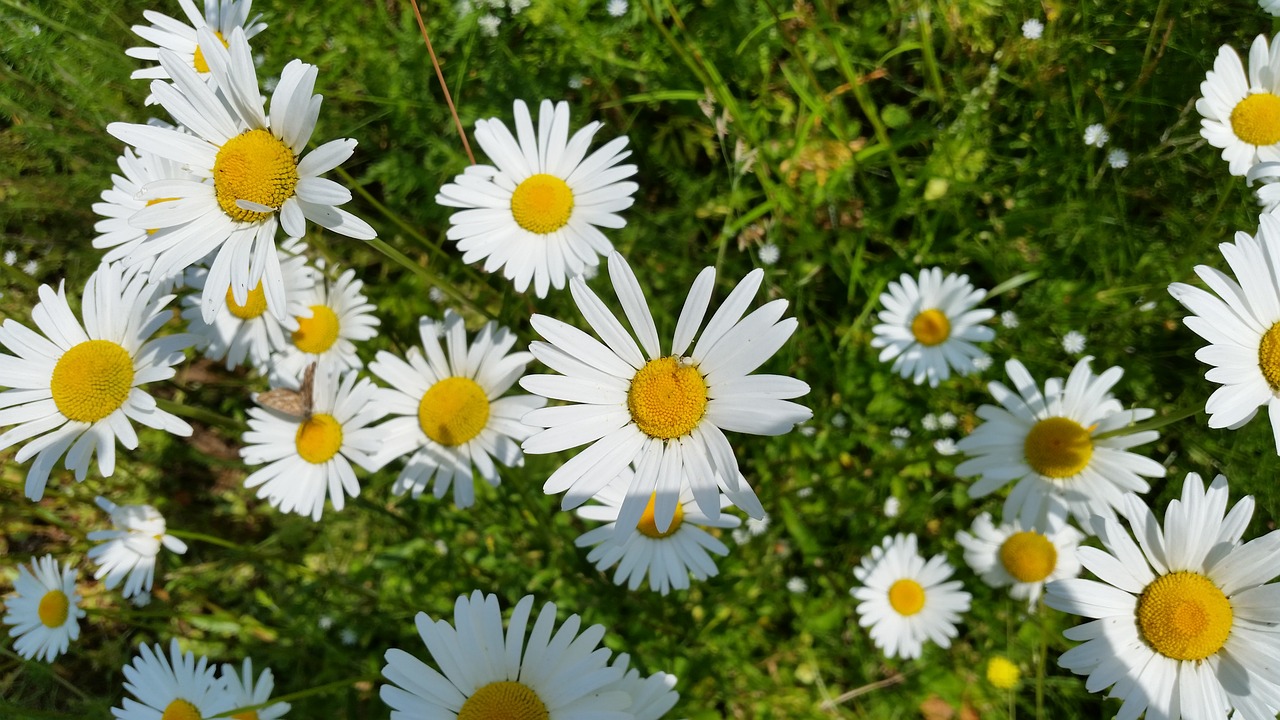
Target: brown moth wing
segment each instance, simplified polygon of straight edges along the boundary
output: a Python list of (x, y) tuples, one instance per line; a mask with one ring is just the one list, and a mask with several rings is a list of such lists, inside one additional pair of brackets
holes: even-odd
[(292, 390), (285, 388), (277, 388), (257, 394), (256, 399), (258, 404), (294, 417), (305, 419), (311, 417), (313, 405), (314, 377), (317, 364), (313, 362), (307, 367), (299, 390)]

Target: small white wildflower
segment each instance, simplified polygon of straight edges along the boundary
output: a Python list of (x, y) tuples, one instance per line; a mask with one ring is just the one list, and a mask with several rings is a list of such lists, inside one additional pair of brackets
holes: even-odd
[(759, 248), (759, 258), (761, 263), (768, 266), (776, 264), (780, 257), (780, 251), (777, 245), (773, 243), (766, 243)]
[(595, 278), (598, 274), (600, 266), (598, 265), (587, 265), (581, 275), (583, 279), (589, 281)]
[(937, 416), (932, 413), (928, 413), (922, 419), (922, 426), (927, 431), (936, 431), (939, 427)]
[(817, 427), (810, 425), (803, 425), (799, 427), (800, 434), (804, 437), (810, 438), (815, 436), (817, 431)]
[(431, 302), (438, 304), (445, 302), (446, 296), (444, 292), (438, 287), (432, 287), (428, 292), (428, 297)]
[(318, 627), (323, 630), (327, 630), (331, 628), (333, 624), (333, 619), (329, 616), (323, 615), (317, 619), (317, 623)]
[(34, 36), (39, 36), (42, 32), (42, 27), (38, 24), (33, 24), (31, 27), (31, 31)]
[(803, 499), (812, 496), (813, 488), (809, 486), (805, 486), (800, 488), (795, 491), (796, 497)]
[(808, 584), (803, 578), (796, 576), (789, 579), (786, 584), (786, 588), (791, 592), (797, 594), (805, 593), (808, 589)]
[(531, 0), (509, 0), (507, 5), (512, 15), (517, 15), (525, 9), (531, 4)]
[(145, 607), (151, 603), (152, 597), (151, 592), (143, 591), (132, 597), (131, 600), (132, 604), (136, 607)]
[(496, 37), (498, 33), (498, 29), (501, 22), (500, 18), (491, 14), (485, 14), (478, 19), (478, 23), (480, 27), (481, 34), (488, 37)]
[(574, 89), (579, 89), (583, 86), (584, 78), (579, 75), (574, 75), (569, 78), (568, 83), (569, 88)]
[(946, 412), (938, 416), (938, 424), (943, 429), (951, 429), (955, 427), (957, 422), (957, 419), (955, 415), (949, 412)]
[(735, 543), (741, 545), (746, 543), (751, 537), (751, 535), (745, 527), (737, 527), (731, 533), (731, 537)]
[(891, 444), (896, 448), (900, 449), (905, 447), (907, 439), (911, 436), (910, 430), (904, 427), (895, 427), (890, 432), (891, 438)]
[(1072, 330), (1062, 337), (1062, 347), (1067, 353), (1074, 354), (1078, 354), (1082, 352), (1086, 345), (1086, 339), (1084, 335), (1076, 331)]
[(1002, 326), (1008, 329), (1013, 329), (1019, 327), (1019, 320), (1017, 315), (1012, 310), (1001, 312), (1000, 321)]
[(950, 438), (942, 438), (934, 441), (934, 449), (940, 454), (946, 456), (955, 455), (958, 451), (954, 440)]
[(356, 644), (358, 637), (356, 633), (349, 628), (345, 628), (339, 632), (339, 638), (342, 644), (350, 646)]
[(1124, 150), (1119, 148), (1115, 148), (1108, 153), (1107, 157), (1107, 161), (1110, 167), (1114, 169), (1121, 169), (1126, 167), (1129, 163), (1129, 154)]
[(1031, 40), (1037, 40), (1041, 38), (1044, 30), (1044, 24), (1038, 19), (1032, 18), (1025, 21), (1021, 27), (1021, 31), (1024, 38)]
[(1083, 137), (1083, 141), (1086, 146), (1091, 146), (1100, 148), (1106, 145), (1110, 138), (1109, 133), (1102, 124), (1092, 124), (1086, 128)]
[(1140, 305), (1138, 309), (1143, 312), (1149, 312), (1155, 309), (1157, 305), (1155, 301), (1149, 301)]
[(273, 93), (277, 86), (279, 81), (279, 77), (269, 77), (263, 80), (262, 87), (263, 93), (268, 94)]
[(769, 526), (770, 520), (767, 515), (759, 519), (753, 518), (749, 518), (746, 523), (747, 531), (753, 536), (757, 536), (763, 534)]
[(889, 518), (894, 518), (898, 516), (900, 512), (901, 504), (899, 500), (894, 496), (890, 496), (885, 502), (883, 510), (885, 516)]
[(39, 266), (38, 262), (35, 260), (30, 260), (22, 265), (22, 271), (27, 274), (33, 276), (38, 272)]
[(984, 371), (990, 368), (992, 364), (991, 356), (984, 355), (976, 357), (972, 360), (972, 365), (974, 369), (980, 372)]
[(4, 264), (11, 266), (15, 265), (17, 261), (17, 254), (14, 250), (9, 250), (4, 253), (3, 259)]
[(437, 552), (441, 555), (447, 555), (449, 552), (449, 548), (446, 542), (442, 539), (438, 539), (434, 542), (434, 546)]
[(842, 429), (846, 427), (848, 422), (847, 416), (843, 413), (837, 412), (831, 419), (831, 425), (837, 429)]
[(629, 7), (627, 0), (609, 0), (607, 7), (607, 12), (614, 17), (621, 17), (627, 14)]

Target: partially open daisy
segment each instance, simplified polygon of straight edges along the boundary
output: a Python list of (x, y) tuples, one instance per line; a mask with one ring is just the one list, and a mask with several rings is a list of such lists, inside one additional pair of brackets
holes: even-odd
[(331, 141), (302, 156), (316, 123), (321, 97), (312, 94), (317, 68), (295, 60), (286, 65), (271, 100), (271, 113), (265, 113), (244, 31), (234, 28), (225, 48), (209, 27), (200, 27), (197, 38), (220, 92), (216, 93), (177, 56), (162, 48), (158, 59), (173, 81), (153, 80), (152, 91), (166, 109), (189, 133), (139, 124), (113, 123), (107, 127), (112, 135), (140, 149), (182, 164), (197, 179), (170, 179), (147, 183), (142, 199), (165, 199), (139, 211), (129, 219), (136, 228), (173, 228), (170, 232), (149, 236), (127, 260), (140, 263), (155, 255), (154, 273), (162, 275), (178, 272), (216, 250), (202, 298), (205, 321), (210, 323), (224, 303), (228, 286), (237, 304), (247, 304), (249, 293), (261, 283), (269, 311), (279, 319), (286, 317), (284, 288), (275, 242), (277, 225), (290, 237), (301, 237), (307, 219), (338, 233), (366, 240), (376, 236), (370, 225), (337, 207), (351, 199), (349, 190), (320, 176), (350, 157), (357, 142), (349, 138)]
[[(683, 487), (673, 520), (666, 531), (657, 530), (654, 519), (655, 499), (651, 498), (638, 524), (630, 528), (618, 528), (616, 522), (634, 473), (628, 469), (592, 499), (597, 503), (580, 507), (576, 513), (583, 519), (608, 523), (580, 535), (574, 543), (579, 547), (592, 547), (587, 559), (603, 572), (616, 565), (613, 581), (617, 585), (627, 584), (629, 590), (636, 590), (647, 575), (649, 589), (665, 595), (672, 589), (683, 590), (690, 586), (689, 574), (699, 581), (718, 574), (713, 555), (726, 556), (729, 550), (720, 540), (699, 526), (730, 529), (742, 524), (736, 516), (724, 513), (713, 519), (700, 512), (689, 487)], [(721, 508), (731, 505), (728, 498), (721, 495)]]
[(373, 401), (374, 385), (352, 371), (341, 375), (318, 369), (314, 376), (311, 412), (298, 416), (265, 407), (249, 409), (249, 429), (245, 434), (241, 455), (248, 465), (268, 464), (245, 478), (245, 488), (259, 487), (257, 495), (281, 511), (308, 515), (316, 522), (321, 518), (327, 496), (337, 511), (343, 510), (345, 496), (358, 497), (361, 488), (352, 467), (353, 462), (367, 470), (376, 467), (368, 457), (379, 449), (382, 433), (367, 426), (386, 412)]
[(566, 102), (541, 101), (537, 134), (524, 101), (514, 101), (516, 136), (498, 119), (478, 120), (474, 137), (496, 166), (474, 165), (441, 189), (435, 200), (441, 205), (468, 209), (452, 214), (447, 237), (456, 241), (466, 263), (484, 260), (487, 273), (501, 270), (521, 293), (533, 282), (538, 297), (546, 297), (549, 287), (564, 288), (565, 280), (599, 264), (599, 256), (612, 252), (612, 245), (598, 228), (622, 228), (626, 223), (617, 213), (631, 206), (638, 184), (624, 180), (636, 173), (635, 165), (619, 165), (629, 154), (626, 136), (610, 141), (587, 157), (590, 141), (602, 124), (594, 121), (569, 137), (569, 108)]
[(534, 314), (530, 323), (548, 342), (532, 342), (529, 349), (537, 359), (563, 375), (531, 375), (520, 379), (523, 388), (543, 396), (575, 404), (534, 410), (523, 421), (546, 429), (523, 442), (524, 451), (533, 454), (556, 452), (588, 443), (592, 445), (555, 471), (543, 486), (547, 494), (567, 491), (562, 504), (568, 510), (582, 504), (634, 463), (636, 473), (616, 520), (621, 528), (636, 527), (656, 492), (654, 523), (660, 533), (671, 529), (683, 484), (691, 486), (697, 508), (711, 520), (719, 516), (721, 491), (754, 518), (765, 514), (740, 478), (737, 461), (723, 430), (778, 436), (812, 416), (811, 410), (787, 400), (809, 392), (807, 383), (782, 375), (750, 375), (783, 345), (798, 325), (794, 318), (781, 320), (788, 302), (775, 299), (743, 317), (763, 278), (763, 270), (753, 270), (738, 284), (698, 336), (714, 285), (715, 268), (704, 268), (695, 281), (679, 317), (669, 353), (661, 352), (656, 326), (635, 275), (620, 254), (614, 253), (607, 262), (612, 283), (639, 345), (580, 277), (569, 282), (574, 301), (603, 342), (556, 319)]
[(1202, 97), (1196, 101), (1196, 109), (1203, 116), (1201, 134), (1210, 144), (1222, 150), (1222, 158), (1229, 162), (1230, 174), (1244, 176), (1254, 164), (1263, 161), (1280, 161), (1280, 46), (1269, 46), (1266, 36), (1258, 35), (1250, 48), (1248, 76), (1236, 51), (1227, 45), (1222, 46), (1214, 63), (1214, 69), (1208, 72), (1200, 87)]
[(32, 309), (32, 318), (42, 335), (9, 318), (0, 327), (0, 344), (15, 355), (0, 354), (0, 385), (13, 388), (0, 393), (0, 426), (15, 425), (0, 436), (0, 450), (30, 439), (14, 456), (18, 463), (35, 457), (27, 476), (24, 493), (32, 500), (40, 500), (51, 470), (65, 452), (65, 467), (83, 482), (95, 450), (99, 470), (104, 477), (114, 473), (116, 440), (129, 449), (138, 448), (138, 438), (129, 420), (186, 437), (193, 431), (187, 423), (157, 407), (155, 399), (139, 386), (174, 376), (173, 365), (185, 359), (182, 350), (191, 344), (191, 336), (173, 335), (150, 339), (171, 317), (164, 308), (173, 297), (158, 294), (142, 272), (126, 277), (117, 264), (103, 264), (89, 277), (82, 297), (83, 326), (73, 315), (62, 285), (56, 294), (47, 284), (39, 288), (40, 302)]
[(12, 649), (24, 658), (51, 662), (68, 649), (70, 642), (79, 637), (79, 618), (84, 617), (85, 611), (78, 606), (81, 598), (76, 589), (76, 569), (71, 565), (64, 569), (50, 554), (32, 561), (30, 570), (24, 565), (18, 565), (19, 575), (14, 584), (15, 594), (5, 600), (6, 614), (3, 619), (4, 624), (10, 626), (9, 635), (14, 638)]
[(1049, 517), (1065, 519), (1069, 513), (1086, 529), (1093, 514), (1112, 519), (1122, 496), (1128, 492), (1144, 493), (1150, 488), (1144, 477), (1163, 477), (1166, 469), (1159, 463), (1128, 450), (1159, 438), (1159, 433), (1153, 430), (1115, 434), (1135, 422), (1153, 417), (1153, 410), (1142, 408), (1126, 410), (1109, 392), (1124, 373), (1117, 366), (1095, 376), (1089, 367), (1092, 357), (1084, 357), (1075, 366), (1064, 384), (1058, 377), (1048, 380), (1043, 394), (1024, 366), (1015, 359), (1005, 365), (1014, 390), (998, 382), (989, 383), (989, 390), (1002, 407), (983, 405), (976, 412), (985, 422), (957, 444), (957, 448), (971, 457), (954, 469), (959, 477), (981, 476), (969, 489), (970, 497), (981, 498), (1017, 480), (1005, 501), (1003, 514), (1006, 519), (1016, 518), (1024, 528), (1045, 527)]
[(1185, 479), (1180, 499), (1170, 502), (1162, 526), (1150, 509), (1133, 494), (1126, 495), (1123, 510), (1133, 535), (1114, 519), (1094, 518), (1095, 531), (1106, 549), (1080, 548), (1080, 562), (1099, 579), (1067, 579), (1050, 583), (1046, 590), (1046, 605), (1094, 620), (1063, 632), (1067, 639), (1084, 642), (1060, 656), (1058, 665), (1088, 677), (1087, 688), (1095, 692), (1111, 686), (1110, 696), (1124, 699), (1117, 718), (1137, 718), (1145, 709), (1149, 718), (1224, 718), (1232, 708), (1245, 720), (1272, 720), (1280, 703), (1280, 664), (1276, 664), (1279, 584), (1266, 584), (1280, 573), (1280, 531), (1241, 544), (1254, 507), (1251, 497), (1239, 501), (1229, 512), (1227, 479), (1219, 475), (1207, 490), (1194, 472)]
[(112, 715), (118, 720), (202, 720), (222, 714), (236, 707), (234, 697), (225, 684), (215, 677), (216, 670), (203, 655), (198, 659), (190, 652), (182, 654), (177, 639), (172, 639), (167, 657), (162, 646), (139, 645), (139, 654), (123, 669), (126, 680), (124, 687), (134, 698), (125, 697), (120, 708), (112, 707)]
[(1234, 243), (1224, 243), (1218, 246), (1236, 278), (1204, 265), (1196, 266), (1195, 271), (1213, 293), (1182, 283), (1169, 285), (1171, 295), (1194, 314), (1184, 318), (1185, 325), (1210, 343), (1196, 352), (1196, 358), (1212, 366), (1205, 378), (1220, 385), (1205, 402), (1211, 428), (1237, 428), (1250, 421), (1261, 407), (1267, 407), (1278, 454), (1280, 450), (1280, 284), (1280, 218), (1262, 214), (1257, 236), (1237, 231)]
[(525, 720), (629, 720), (630, 695), (610, 685), (623, 678), (624, 667), (609, 664), (610, 650), (598, 646), (605, 632), (601, 625), (591, 626), (580, 634), (580, 616), (572, 614), (553, 635), (557, 607), (549, 602), (542, 607), (525, 642), (534, 598), (527, 595), (517, 603), (505, 632), (496, 595), (484, 596), (478, 591), (457, 598), (453, 625), (420, 612), (416, 618), (417, 629), (439, 671), (401, 649), (388, 649), (382, 673), (389, 683), (380, 688), (381, 699), (392, 708), (391, 720), (416, 720), (427, 717), (490, 718), (518, 718)]
[(854, 570), (854, 576), (863, 584), (851, 589), (850, 594), (860, 602), (856, 609), (861, 627), (869, 627), (873, 643), (889, 657), (920, 658), (924, 642), (931, 641), (946, 649), (957, 634), (956, 624), (970, 606), (971, 594), (962, 590), (961, 581), (947, 581), (954, 571), (941, 554), (926, 560), (918, 553), (916, 535), (899, 535), (885, 538)]
[(1053, 517), (1044, 530), (1024, 527), (1017, 519), (995, 526), (989, 514), (984, 512), (976, 518), (972, 526), (972, 534), (960, 530), (955, 539), (965, 548), (964, 561), (991, 587), (1010, 587), (1010, 594), (1013, 598), (1027, 601), (1030, 609), (1034, 611), (1046, 583), (1054, 580), (1076, 577), (1081, 569), (1075, 552), (1084, 536), (1079, 530), (1059, 519)]
[(991, 341), (995, 336), (994, 330), (982, 324), (994, 316), (995, 310), (975, 307), (986, 297), (986, 291), (974, 288), (967, 275), (943, 274), (939, 267), (922, 270), (918, 279), (906, 274), (888, 285), (888, 291), (879, 297), (884, 308), (879, 314), (880, 323), (873, 328), (875, 336), (870, 343), (873, 348), (883, 348), (878, 359), (883, 362), (894, 360), (892, 369), (918, 385), (927, 380), (932, 387), (947, 379), (953, 371), (963, 376), (975, 370), (974, 360), (987, 356), (973, 343)]
[(114, 589), (124, 580), (123, 597), (128, 598), (143, 595), (152, 589), (157, 556), (162, 546), (178, 554), (184, 554), (188, 548), (184, 541), (167, 533), (166, 521), (158, 510), (148, 505), (131, 505), (119, 506), (100, 496), (95, 499), (96, 504), (110, 515), (113, 529), (88, 532), (88, 540), (99, 543), (90, 549), (87, 556), (90, 561), (100, 566), (94, 576), (98, 580), (105, 578), (106, 589)]
[(346, 269), (336, 280), (320, 279), (289, 302), (304, 309), (288, 320), (297, 326), (289, 335), (283, 349), (273, 357), (269, 375), (273, 384), (286, 385), (297, 382), (309, 365), (316, 363), (321, 370), (336, 372), (362, 367), (363, 363), (356, 353), (355, 343), (375, 337), (381, 320), (372, 313), (376, 308), (363, 293), (363, 281), (356, 279), (354, 269)]
[[(211, 77), (210, 68), (196, 33), (200, 27), (209, 27), (224, 47), (233, 30), (241, 27), (246, 39), (252, 38), (266, 28), (266, 23), (259, 22), (261, 14), (249, 18), (253, 0), (206, 0), (203, 15), (192, 0), (177, 0), (187, 19), (186, 23), (152, 10), (143, 10), (143, 16), (151, 25), (133, 25), (132, 32), (155, 46), (129, 48), (125, 52), (129, 57), (158, 62), (161, 49), (172, 52), (207, 82)], [(130, 77), (136, 79), (167, 79), (171, 77), (161, 65), (135, 70)], [(154, 100), (148, 97), (148, 104)]]
[(647, 677), (642, 677), (638, 669), (630, 667), (630, 656), (626, 653), (621, 653), (614, 658), (612, 665), (624, 669), (627, 673), (608, 688), (621, 690), (631, 697), (632, 701), (628, 711), (637, 720), (658, 720), (670, 710), (679, 699), (679, 694), (673, 690), (677, 680), (677, 676), (664, 672), (657, 672)]
[[(263, 705), (269, 701), (274, 687), (274, 678), (270, 669), (264, 669), (255, 682), (251, 659), (247, 658), (243, 661), (242, 671), (238, 673), (233, 665), (227, 664), (222, 665), (219, 681), (225, 684), (226, 689), (232, 698), (233, 708), (237, 709)], [(233, 713), (230, 720), (276, 720), (288, 712), (291, 706), (286, 702), (277, 702), (255, 710)]]
[[(383, 445), (374, 464), (379, 467), (395, 458), (410, 454), (392, 489), (397, 494), (411, 492), (416, 499), (430, 485), (436, 498), (443, 498), (452, 486), (454, 504), (465, 509), (474, 503), (473, 477), (475, 472), (495, 488), (501, 481), (494, 460), (506, 467), (521, 467), (525, 459), (518, 444), (537, 431), (520, 420), (528, 411), (545, 406), (545, 398), (529, 395), (502, 396), (514, 385), (533, 356), (526, 352), (510, 352), (517, 339), (514, 334), (489, 322), (468, 346), (463, 318), (447, 310), (442, 323), (422, 317), (419, 324), (423, 353), (416, 346), (408, 351), (407, 361), (382, 350), (368, 369), (391, 387), (377, 389), (374, 401), (392, 417), (377, 428)], [(447, 350), (441, 347), (440, 335), (446, 338)]]

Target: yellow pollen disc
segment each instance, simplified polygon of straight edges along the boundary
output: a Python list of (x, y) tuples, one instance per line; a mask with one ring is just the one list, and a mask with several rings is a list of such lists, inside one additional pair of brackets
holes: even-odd
[(656, 492), (651, 498), (636, 528), (644, 535), (654, 539), (662, 539), (670, 536), (677, 532), (683, 521), (684, 512), (681, 504), (677, 503), (674, 515), (666, 532), (657, 531), (655, 516)]
[(1090, 431), (1071, 419), (1063, 417), (1050, 417), (1036, 423), (1027, 434), (1024, 443), (1024, 456), (1031, 468), (1044, 477), (1062, 479), (1074, 477), (1087, 466), (1092, 456), (1093, 446)]
[(921, 611), (925, 603), (925, 593), (923, 587), (916, 581), (904, 578), (893, 583), (888, 592), (889, 602), (894, 611), (903, 616), (911, 616)]
[(292, 340), (296, 347), (304, 352), (315, 354), (321, 354), (330, 348), (337, 340), (339, 333), (339, 321), (335, 311), (324, 305), (311, 305), (312, 314), (311, 318), (297, 317), (298, 327), (292, 334)]
[(226, 295), (226, 304), (232, 315), (243, 320), (249, 320), (261, 316), (267, 309), (264, 291), (260, 280), (257, 286), (250, 290), (245, 304), (241, 305), (235, 302), (232, 290), (228, 288)]
[(1020, 678), (1020, 670), (1014, 663), (1001, 656), (994, 656), (988, 662), (986, 675), (989, 682), (997, 688), (1006, 690), (1013, 689), (1017, 684)]
[(298, 182), (297, 159), (289, 148), (269, 131), (262, 129), (252, 129), (227, 140), (217, 153), (214, 165), (214, 185), (218, 203), (226, 214), (236, 220), (250, 222), (261, 222), (271, 214), (242, 209), (237, 204), (237, 200), (246, 200), (278, 210), (285, 201), (293, 196)]
[(548, 720), (549, 714), (544, 703), (534, 691), (522, 683), (511, 681), (500, 681), (488, 684), (476, 690), (463, 704), (457, 715), (457, 720)]
[[(176, 198), (157, 198), (146, 201), (146, 207), (153, 206), (151, 205), (178, 199)], [(157, 232), (159, 228), (146, 229), (146, 234), (151, 235)]]
[(1247, 143), (1257, 146), (1267, 146), (1280, 142), (1280, 97), (1269, 92), (1249, 94), (1233, 108), (1230, 115), (1232, 130), (1237, 137)]
[(180, 698), (172, 701), (165, 708), (161, 716), (160, 720), (203, 720), (202, 716), (197, 708), (192, 703)]
[(912, 321), (911, 330), (914, 337), (920, 344), (932, 347), (944, 342), (950, 337), (951, 327), (949, 319), (942, 311), (935, 308), (923, 310)]
[[(202, 73), (206, 73), (210, 72), (208, 65), (201, 47), (198, 44), (194, 53), (193, 64), (196, 71)], [(225, 48), (230, 46), (220, 31), (215, 31), (215, 35)]]
[(1280, 323), (1275, 323), (1261, 338), (1259, 349), (1259, 367), (1264, 378), (1268, 383), (1273, 392), (1280, 392)]
[(627, 403), (632, 419), (641, 431), (654, 438), (671, 439), (689, 434), (703, 418), (707, 405), (707, 388), (705, 380), (696, 367), (682, 365), (674, 355), (649, 361), (637, 371), (631, 382)]
[(70, 420), (92, 423), (105, 418), (124, 404), (133, 385), (134, 371), (132, 358), (124, 348), (113, 342), (105, 340), (89, 340), (70, 348), (55, 364), (50, 383), (51, 394), (59, 411)]
[(1233, 625), (1233, 612), (1230, 602), (1221, 590), (1208, 578), (1198, 573), (1186, 571), (1178, 571), (1161, 576), (1147, 586), (1138, 599), (1136, 614), (1140, 635), (1154, 649), (1167, 657), (1179, 660), (1202, 660), (1218, 652), (1226, 642)]
[(301, 424), (297, 431), (295, 441), (299, 456), (313, 464), (322, 464), (338, 453), (343, 441), (342, 425), (333, 416), (326, 414), (316, 414)]
[(1050, 575), (1056, 567), (1057, 551), (1052, 542), (1044, 535), (1030, 530), (1013, 534), (1002, 544), (999, 552), (1000, 560), (1006, 571), (1018, 581), (1024, 583), (1033, 583), (1042, 581)]
[(421, 428), (430, 439), (442, 445), (451, 447), (461, 445), (473, 439), (486, 427), (490, 412), (490, 404), (484, 390), (473, 380), (462, 377), (450, 377), (439, 381), (429, 388), (420, 401), (418, 413)]
[(521, 182), (512, 194), (511, 209), (515, 220), (519, 226), (535, 234), (548, 234), (568, 224), (574, 205), (574, 196), (572, 191), (562, 179), (548, 174), (536, 174)]
[(60, 590), (51, 590), (42, 597), (38, 605), (37, 614), (43, 625), (50, 628), (57, 628), (63, 626), (66, 622), (69, 610), (69, 600), (66, 594)]

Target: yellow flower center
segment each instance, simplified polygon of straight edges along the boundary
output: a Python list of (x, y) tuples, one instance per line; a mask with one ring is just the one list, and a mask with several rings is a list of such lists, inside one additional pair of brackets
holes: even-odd
[(60, 590), (51, 590), (42, 597), (38, 605), (37, 612), (39, 618), (43, 625), (50, 628), (59, 628), (65, 624), (68, 616), (69, 608), (69, 600), (66, 594)]
[(318, 355), (328, 350), (337, 340), (339, 333), (339, 321), (335, 311), (324, 305), (311, 305), (312, 314), (311, 318), (297, 317), (298, 327), (292, 334), (292, 340), (296, 347), (304, 352)]
[(1237, 137), (1247, 143), (1257, 146), (1267, 146), (1280, 142), (1280, 97), (1271, 93), (1262, 92), (1248, 95), (1233, 108), (1230, 115), (1232, 130)]
[(644, 535), (654, 539), (662, 539), (670, 536), (677, 532), (683, 521), (684, 512), (681, 503), (676, 505), (675, 512), (668, 529), (664, 532), (657, 531), (655, 516), (656, 492), (651, 497), (636, 528)]
[(293, 196), (298, 182), (297, 160), (292, 151), (279, 139), (266, 129), (252, 129), (227, 140), (217, 153), (214, 165), (214, 183), (217, 200), (224, 212), (233, 219), (248, 222), (261, 222), (271, 213), (241, 209), (236, 200), (245, 200), (278, 210), (286, 200)]
[(671, 439), (689, 434), (703, 418), (707, 405), (707, 388), (705, 380), (696, 367), (683, 365), (674, 355), (649, 361), (637, 371), (631, 382), (627, 403), (632, 418), (641, 431), (654, 438)]
[(925, 593), (923, 587), (916, 581), (904, 578), (893, 583), (888, 592), (889, 602), (894, 611), (903, 616), (911, 616), (921, 611), (925, 603)]
[(1093, 446), (1090, 430), (1066, 417), (1050, 417), (1036, 423), (1027, 434), (1024, 443), (1024, 456), (1031, 468), (1044, 477), (1062, 479), (1074, 477), (1087, 466), (1092, 456)]
[(994, 656), (989, 660), (987, 668), (987, 679), (995, 687), (1006, 690), (1013, 689), (1017, 684), (1020, 678), (1020, 671), (1017, 666), (1006, 658), (1001, 656)]
[(203, 720), (202, 716), (197, 708), (191, 703), (186, 700), (178, 698), (174, 700), (167, 705), (162, 714), (160, 720)]
[(1280, 321), (1271, 327), (1261, 338), (1258, 357), (1259, 367), (1265, 380), (1266, 380), (1273, 392), (1280, 392)]
[(941, 311), (935, 308), (923, 310), (913, 319), (911, 327), (912, 334), (920, 344), (931, 347), (941, 344), (949, 338), (951, 327), (948, 317)]
[(250, 320), (261, 316), (267, 309), (264, 290), (263, 290), (261, 280), (249, 293), (244, 305), (235, 302), (231, 288), (229, 287), (226, 294), (226, 304), (232, 315), (243, 320)]
[[(210, 72), (208, 65), (201, 47), (198, 44), (194, 53), (193, 65), (197, 72), (204, 73)], [(229, 47), (229, 44), (220, 31), (215, 31), (216, 38), (222, 43), (224, 48)]]
[[(147, 207), (163, 202), (165, 202), (177, 199), (178, 198), (155, 198), (147, 201), (145, 205)], [(157, 232), (159, 228), (146, 229), (146, 234), (151, 235)]]
[(342, 425), (332, 416), (327, 414), (316, 414), (299, 425), (295, 439), (298, 455), (311, 464), (322, 464), (338, 453), (343, 441)]
[(544, 703), (534, 691), (522, 683), (511, 681), (498, 681), (483, 686), (476, 690), (463, 704), (457, 715), (457, 720), (548, 720), (549, 714)]
[(999, 552), (1001, 562), (1006, 571), (1018, 581), (1024, 583), (1033, 583), (1042, 581), (1052, 573), (1056, 566), (1057, 551), (1054, 545), (1046, 536), (1034, 531), (1023, 531), (1011, 535), (1002, 545)]
[(127, 399), (133, 384), (134, 370), (132, 358), (124, 348), (113, 342), (105, 340), (89, 340), (76, 345), (62, 355), (55, 365), (50, 382), (51, 394), (59, 411), (70, 420), (91, 423), (103, 419), (122, 406)]
[(1167, 657), (1179, 660), (1202, 660), (1218, 652), (1226, 642), (1233, 625), (1233, 612), (1230, 602), (1221, 590), (1208, 578), (1198, 573), (1186, 571), (1178, 571), (1158, 577), (1144, 589), (1138, 600), (1136, 614), (1140, 635), (1154, 649)]
[(450, 377), (439, 381), (429, 388), (420, 401), (418, 415), (422, 430), (430, 439), (442, 445), (451, 447), (461, 445), (476, 437), (486, 426), (490, 413), (490, 404), (484, 390), (473, 380), (462, 377)]
[(535, 234), (548, 234), (559, 229), (568, 223), (574, 206), (574, 196), (572, 191), (562, 179), (548, 174), (536, 174), (521, 182), (512, 194), (511, 209), (515, 220), (519, 226)]

